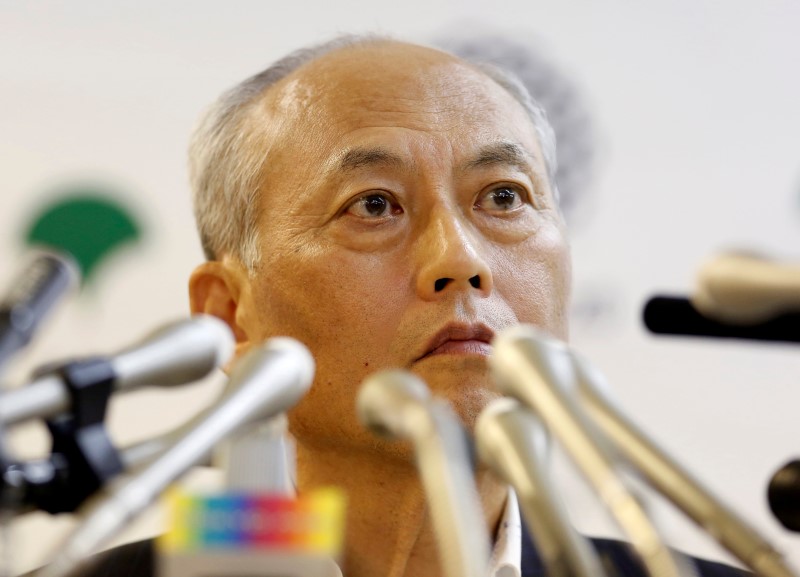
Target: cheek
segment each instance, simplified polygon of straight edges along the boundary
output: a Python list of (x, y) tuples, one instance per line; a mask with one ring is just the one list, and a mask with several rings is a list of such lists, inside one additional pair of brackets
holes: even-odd
[(568, 244), (561, 228), (555, 224), (544, 227), (534, 235), (512, 250), (504, 249), (495, 254), (495, 285), (506, 301), (510, 303), (517, 316), (518, 322), (533, 324), (542, 328), (559, 338), (566, 340), (568, 335), (567, 320), (567, 312), (571, 287), (571, 263)]
[(262, 326), (266, 328), (266, 336), (281, 335), (294, 336), (310, 345), (324, 343), (342, 343), (342, 339), (350, 341), (388, 331), (391, 320), (391, 308), (399, 302), (397, 285), (402, 275), (389, 264), (357, 254), (318, 253), (274, 263), (258, 289), (257, 308)]

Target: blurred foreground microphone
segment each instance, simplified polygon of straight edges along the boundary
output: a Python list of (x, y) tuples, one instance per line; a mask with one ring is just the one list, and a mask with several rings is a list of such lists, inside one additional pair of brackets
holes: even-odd
[(583, 537), (571, 526), (567, 512), (562, 505), (548, 476), (547, 451), (548, 441), (545, 430), (537, 418), (513, 399), (507, 397), (493, 401), (480, 414), (475, 427), (476, 446), (479, 457), (504, 481), (512, 486), (519, 500), (525, 521), (531, 531), (548, 577), (600, 577), (606, 575), (594, 551)]
[(689, 299), (672, 297), (653, 297), (646, 305), (644, 312), (644, 323), (653, 333), (796, 342), (800, 342), (800, 266), (773, 262), (742, 254), (726, 254), (709, 261), (700, 271), (695, 292)]
[(395, 370), (376, 373), (364, 381), (357, 398), (357, 412), (362, 423), (375, 433), (386, 437), (412, 441), (418, 470), (426, 495), (438, 541), (442, 568), (446, 577), (485, 577), (489, 559), (489, 540), (474, 479), (465, 434), (456, 416), (445, 402), (432, 399), (426, 385), (411, 373)]
[(750, 325), (767, 321), (785, 313), (800, 313), (800, 266), (774, 262), (748, 255), (731, 253), (721, 255), (703, 265), (698, 277), (697, 287), (691, 298), (693, 305), (706, 316), (732, 324)]
[(65, 381), (79, 379), (83, 387), (90, 386), (94, 380), (109, 382), (114, 390), (125, 391), (144, 386), (167, 386), (180, 385), (200, 379), (229, 360), (234, 350), (234, 341), (230, 328), (222, 321), (209, 315), (196, 315), (190, 319), (174, 322), (159, 329), (140, 342), (109, 357), (97, 357), (49, 367), (46, 373), (24, 387), (0, 394), (0, 424), (8, 426), (33, 418), (48, 418), (75, 409), (72, 393)]
[(794, 460), (787, 463), (774, 474), (768, 486), (768, 501), (772, 512), (785, 528), (795, 532), (800, 532), (800, 460)]
[(616, 408), (604, 392), (609, 388), (604, 378), (596, 368), (578, 354), (573, 353), (573, 360), (578, 376), (580, 399), (594, 422), (627, 460), (645, 477), (649, 484), (664, 495), (723, 546), (761, 577), (792, 577), (792, 572), (775, 549), (739, 516), (715, 497), (674, 460), (661, 449)]
[(54, 253), (40, 253), (34, 257), (21, 273), (12, 280), (10, 289), (0, 303), (0, 372), (4, 369), (9, 360), (20, 350), (27, 345), (43, 320), (52, 309), (77, 283), (79, 275), (76, 264), (67, 256)]
[(293, 407), (309, 389), (313, 379), (314, 361), (307, 349), (297, 341), (289, 338), (274, 338), (249, 352), (235, 367), (231, 375), (228, 393), (206, 412), (206, 416), (191, 430), (141, 472), (109, 495), (100, 499), (88, 513), (84, 521), (72, 534), (52, 564), (45, 567), (38, 575), (50, 577), (72, 575), (86, 558), (105, 544), (148, 506), (172, 483), (192, 466), (205, 458), (217, 443), (256, 420), (270, 418)]
[(577, 403), (576, 392), (577, 378), (569, 351), (564, 344), (549, 337), (534, 327), (521, 325), (500, 333), (493, 343), (494, 350), (490, 360), (490, 367), (501, 392), (515, 398), (535, 412), (553, 434), (563, 445), (610, 511), (639, 555), (651, 577), (675, 577), (692, 574), (683, 561), (667, 548), (622, 475), (619, 461), (614, 453), (590, 422)]

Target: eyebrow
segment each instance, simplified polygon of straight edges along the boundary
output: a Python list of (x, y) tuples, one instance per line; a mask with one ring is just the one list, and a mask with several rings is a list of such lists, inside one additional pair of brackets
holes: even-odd
[[(512, 142), (497, 142), (481, 147), (473, 158), (463, 163), (461, 169), (465, 170), (498, 165), (507, 165), (512, 166), (526, 173), (534, 172), (533, 166), (529, 153), (521, 146)], [(344, 153), (334, 167), (332, 172), (353, 172), (365, 168), (381, 167), (388, 168), (402, 168), (406, 164), (403, 158), (395, 153), (380, 147), (359, 147), (351, 149)]]
[(530, 154), (521, 146), (515, 143), (509, 142), (499, 142), (483, 146), (474, 157), (463, 165), (463, 170), (500, 165), (509, 165), (517, 168), (526, 173), (533, 172), (533, 164), (531, 161)]
[(363, 168), (380, 167), (384, 167), (399, 168), (405, 164), (402, 158), (396, 154), (382, 148), (376, 147), (374, 148), (356, 148), (348, 150), (341, 158), (334, 170), (341, 172), (352, 172)]

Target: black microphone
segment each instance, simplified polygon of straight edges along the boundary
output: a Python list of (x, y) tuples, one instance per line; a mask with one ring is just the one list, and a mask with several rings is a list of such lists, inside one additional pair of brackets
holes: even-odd
[(794, 532), (800, 532), (800, 460), (794, 460), (787, 463), (774, 474), (768, 486), (768, 500), (771, 511), (784, 527)]
[(12, 282), (10, 289), (0, 303), (0, 371), (14, 355), (28, 344), (41, 323), (57, 302), (76, 284), (79, 277), (77, 266), (71, 258), (53, 253), (41, 253), (35, 257)]
[(646, 303), (643, 313), (644, 324), (652, 333), (660, 334), (769, 341), (800, 342), (800, 313), (791, 312), (782, 314), (763, 321), (748, 325), (723, 323), (709, 318), (701, 314), (693, 305), (688, 298), (671, 296), (654, 296)]

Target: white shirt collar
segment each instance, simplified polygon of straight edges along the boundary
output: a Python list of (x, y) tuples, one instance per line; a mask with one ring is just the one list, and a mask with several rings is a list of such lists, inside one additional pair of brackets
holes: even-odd
[(497, 537), (490, 560), (488, 577), (521, 577), (521, 550), (522, 532), (521, 519), (516, 495), (513, 490), (509, 490), (504, 513), (497, 531)]

